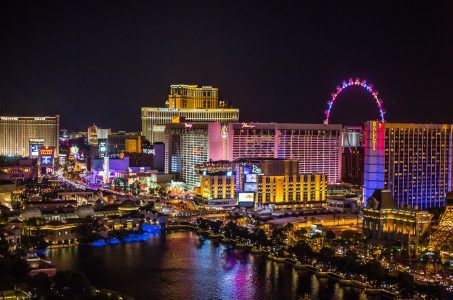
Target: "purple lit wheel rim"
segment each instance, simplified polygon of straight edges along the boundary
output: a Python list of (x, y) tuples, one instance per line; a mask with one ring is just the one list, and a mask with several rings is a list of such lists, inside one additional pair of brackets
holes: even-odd
[(385, 117), (384, 119), (385, 112), (383, 108), (383, 102), (378, 96), (378, 91), (374, 90), (372, 84), (367, 84), (366, 80), (361, 80), (358, 78), (354, 80), (352, 78), (347, 81), (343, 81), (341, 85), (336, 87), (336, 92), (331, 94), (331, 99), (327, 102), (328, 106), (324, 113), (325, 113), (325, 117), (324, 124), (329, 124), (329, 119), (332, 108), (335, 101), (339, 94), (344, 90), (349, 87), (358, 86), (364, 88), (373, 97), (377, 104), (379, 109), (380, 118), (382, 123), (385, 123)]

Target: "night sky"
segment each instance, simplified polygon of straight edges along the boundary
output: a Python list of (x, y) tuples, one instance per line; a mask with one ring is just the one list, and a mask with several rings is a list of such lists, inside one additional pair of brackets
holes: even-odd
[[(338, 83), (351, 77), (365, 78), (380, 92), (389, 122), (453, 122), (453, 37), (453, 1), (393, 1), (386, 3), (379, 1), (357, 1), (350, 5), (342, 1), (207, 1), (203, 3), (194, 1), (120, 1), (61, 1), (3, 1), (0, 5), (0, 114), (41, 115), (60, 114), (62, 127), (73, 130), (85, 130), (92, 123), (116, 130), (141, 130), (140, 106), (163, 106), (171, 83), (211, 85), (219, 88), (222, 97), (241, 109), (241, 121), (321, 123), (326, 104)], [(355, 125), (378, 117), (378, 111), (370, 96), (359, 89), (350, 89), (339, 98), (332, 113), (331, 123)]]

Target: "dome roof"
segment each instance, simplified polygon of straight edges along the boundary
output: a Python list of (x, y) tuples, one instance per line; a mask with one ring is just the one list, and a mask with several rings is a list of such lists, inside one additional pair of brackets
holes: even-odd
[(135, 207), (137, 206), (134, 201), (130, 200), (126, 200), (122, 202), (121, 207), (130, 208)]
[(89, 205), (81, 205), (75, 209), (75, 214), (80, 218), (85, 218), (94, 216), (94, 210), (93, 206)]
[(94, 203), (94, 208), (96, 209), (100, 209), (104, 206), (106, 205), (105, 200), (101, 197), (97, 199)]
[(119, 209), (122, 210), (138, 210), (139, 207), (138, 207), (134, 201), (130, 200), (124, 200), (120, 206)]
[(35, 207), (28, 207), (21, 213), (21, 217), (25, 219), (36, 218), (40, 218), (42, 215), (41, 211), (39, 208)]

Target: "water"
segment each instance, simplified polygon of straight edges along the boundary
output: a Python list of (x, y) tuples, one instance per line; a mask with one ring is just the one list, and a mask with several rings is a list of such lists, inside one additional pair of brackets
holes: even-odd
[(84, 272), (95, 286), (119, 291), (136, 299), (300, 299), (307, 295), (312, 299), (359, 299), (361, 291), (337, 285), (333, 280), (318, 278), (307, 271), (296, 271), (290, 266), (273, 262), (260, 255), (254, 255), (242, 250), (229, 249), (226, 245), (214, 243), (208, 240), (200, 241), (199, 236), (194, 233), (181, 231), (156, 234), (146, 241), (113, 245), (108, 245), (103, 247), (81, 246), (52, 251), (46, 255), (59, 269)]

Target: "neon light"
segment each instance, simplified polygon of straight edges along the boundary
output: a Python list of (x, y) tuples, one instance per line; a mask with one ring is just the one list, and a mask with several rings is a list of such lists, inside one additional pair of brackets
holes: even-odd
[(347, 81), (343, 81), (341, 85), (336, 87), (336, 92), (331, 94), (331, 99), (327, 103), (327, 108), (324, 113), (325, 113), (325, 117), (324, 124), (329, 124), (329, 119), (332, 108), (334, 103), (336, 99), (342, 91), (349, 87), (358, 86), (364, 88), (374, 99), (378, 105), (380, 118), (382, 123), (385, 123), (385, 117), (384, 119), (385, 112), (383, 108), (383, 103), (382, 99), (379, 99), (378, 95), (378, 91), (374, 90), (372, 84), (367, 84), (365, 80), (361, 80), (358, 78), (354, 80), (351, 78)]
[(254, 128), (255, 126), (255, 125), (248, 123), (243, 122), (242, 124), (242, 128)]
[(372, 121), (372, 150), (375, 151), (376, 149), (376, 144), (377, 140), (376, 135), (377, 128), (376, 128), (377, 126), (376, 121)]

